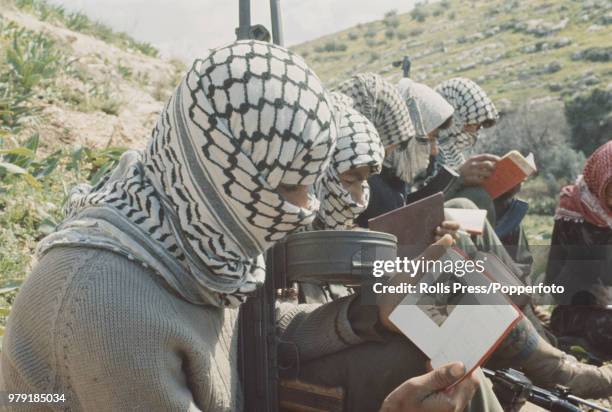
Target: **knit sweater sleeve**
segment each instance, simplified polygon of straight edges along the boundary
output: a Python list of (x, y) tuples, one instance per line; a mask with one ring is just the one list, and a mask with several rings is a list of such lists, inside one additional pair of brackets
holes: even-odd
[[(290, 348), (295, 348), (300, 359), (305, 361), (334, 353), (347, 348), (352, 345), (364, 342), (362, 338), (358, 336), (351, 325), (348, 315), (351, 302), (357, 297), (352, 295), (324, 304), (302, 304), (298, 305), (288, 302), (284, 302), (277, 305), (277, 325), (279, 329), (281, 342), (287, 343), (279, 348), (288, 352)], [(284, 357), (291, 357), (289, 353)]]
[[(82, 276), (82, 281), (75, 285), (65, 304), (59, 327), (63, 361), (72, 391), (78, 398), (78, 403), (83, 410), (197, 410), (184, 367), (185, 362), (189, 357), (185, 349), (185, 324), (169, 296), (161, 287), (151, 280), (151, 276), (133, 263), (113, 258), (105, 263), (114, 266), (110, 271), (95, 265), (86, 270), (93, 276)], [(104, 265), (104, 260), (98, 259), (97, 264)]]

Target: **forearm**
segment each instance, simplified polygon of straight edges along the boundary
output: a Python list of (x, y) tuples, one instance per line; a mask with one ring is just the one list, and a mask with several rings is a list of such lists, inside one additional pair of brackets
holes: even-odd
[(353, 295), (324, 304), (303, 304), (297, 305), (289, 303), (282, 303), (277, 306), (277, 324), (281, 341), (288, 344), (281, 346), (281, 352), (292, 347), (297, 351), (300, 360), (304, 361), (331, 354), (364, 341), (353, 328), (349, 319), (349, 310), (351, 303), (357, 296)]
[(527, 318), (523, 318), (501, 343), (490, 358), (490, 364), (497, 368), (512, 367), (521, 364), (535, 352), (538, 346), (539, 342), (542, 338), (538, 334), (534, 327)]

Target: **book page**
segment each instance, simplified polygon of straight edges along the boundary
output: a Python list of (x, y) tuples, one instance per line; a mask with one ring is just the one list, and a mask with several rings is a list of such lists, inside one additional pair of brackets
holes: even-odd
[(450, 208), (444, 208), (445, 215), (447, 220), (451, 220), (459, 223), (461, 229), (471, 234), (481, 235), (483, 232), (486, 219), (487, 211), (483, 209), (472, 209)]
[[(429, 286), (429, 291), (423, 291), (421, 285), (417, 286), (418, 293), (409, 293), (390, 315), (390, 319), (401, 331), (407, 337), (429, 357), (434, 368), (451, 362), (460, 361), (464, 363), (468, 375), (474, 369), (482, 364), (521, 317), (520, 313), (503, 294), (499, 293), (439, 293), (443, 288), (439, 285), (460, 283), (466, 288), (478, 286), (486, 288), (493, 282), (482, 273), (473, 272), (459, 278), (454, 275), (428, 272), (418, 281)], [(451, 249), (443, 259), (459, 260), (464, 258)]]

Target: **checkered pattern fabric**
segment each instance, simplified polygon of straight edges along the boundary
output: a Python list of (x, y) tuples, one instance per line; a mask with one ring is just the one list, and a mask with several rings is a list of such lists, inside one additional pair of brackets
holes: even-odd
[(316, 187), (317, 197), (321, 203), (314, 227), (318, 229), (340, 229), (352, 227), (354, 219), (362, 213), (367, 207), (369, 199), (369, 187), (366, 180), (362, 184), (363, 197), (357, 200), (346, 190), (341, 181), (340, 175), (354, 168), (369, 166), (372, 173), (380, 173), (384, 156), (384, 150), (376, 129), (368, 119), (349, 106), (347, 101), (336, 94), (335, 110), (340, 113), (337, 144), (330, 166), (321, 180), (317, 182)]
[(465, 125), (472, 124), (481, 124), (486, 121), (496, 121), (499, 116), (494, 104), (481, 87), (469, 79), (463, 78), (452, 78), (439, 84), (435, 89), (440, 94), (452, 105), (455, 110), (453, 118), (453, 123), (449, 129), (439, 132), (440, 163), (456, 168), (460, 167), (466, 161), (466, 151), (475, 145), (478, 138), (478, 133), (471, 133), (463, 131)]
[(374, 124), (380, 136), (383, 146), (407, 143), (415, 137), (416, 133), (406, 106), (395, 87), (380, 76), (372, 73), (364, 73), (353, 76), (338, 86), (338, 91), (350, 97), (354, 102), (353, 107)]
[[(257, 41), (241, 41), (212, 51), (205, 59), (196, 61), (178, 87), (163, 111), (143, 156), (131, 154), (125, 160), (123, 174), (116, 172), (98, 187), (83, 191), (82, 185), (73, 195), (68, 206), (68, 214), (73, 216), (90, 207), (107, 207), (119, 212), (149, 238), (154, 239), (159, 247), (158, 254), (177, 261), (184, 270), (182, 278), (168, 280), (171, 285), (179, 285), (179, 292), (195, 303), (212, 303), (221, 306), (236, 306), (264, 280), (265, 272), (261, 255), (268, 247), (288, 234), (313, 221), (318, 203), (313, 195), (312, 209), (301, 208), (284, 200), (277, 191), (279, 185), (313, 185), (322, 171), (327, 168), (335, 147), (336, 123), (332, 115), (331, 98), (317, 77), (297, 55), (281, 47)], [(189, 289), (203, 288), (216, 294), (215, 302), (199, 301)]]

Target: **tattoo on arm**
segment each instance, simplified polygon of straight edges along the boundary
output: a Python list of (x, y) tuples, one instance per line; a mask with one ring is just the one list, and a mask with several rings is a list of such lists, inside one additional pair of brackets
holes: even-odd
[(520, 362), (526, 360), (537, 348), (539, 339), (541, 339), (539, 335), (529, 320), (524, 317), (502, 342), (496, 352), (496, 358), (500, 360), (516, 362)]

